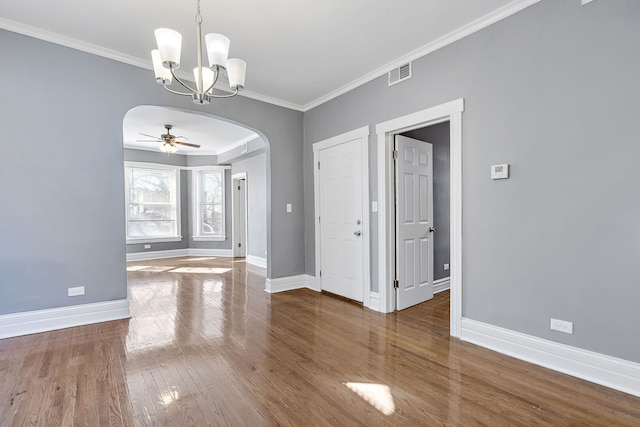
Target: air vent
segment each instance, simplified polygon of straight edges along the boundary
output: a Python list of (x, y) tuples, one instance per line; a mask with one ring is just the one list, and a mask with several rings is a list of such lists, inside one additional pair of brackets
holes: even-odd
[(403, 65), (393, 70), (388, 73), (388, 85), (391, 86), (407, 79), (411, 78), (411, 62)]
[(248, 145), (247, 143), (243, 143), (241, 146), (240, 150), (241, 154), (247, 153), (248, 151)]

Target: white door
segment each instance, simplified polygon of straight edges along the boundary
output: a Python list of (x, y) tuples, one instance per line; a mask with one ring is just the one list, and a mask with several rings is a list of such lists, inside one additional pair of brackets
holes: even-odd
[(247, 198), (246, 179), (233, 179), (232, 183), (233, 187), (233, 245), (234, 243), (233, 254), (234, 257), (246, 257), (247, 253)]
[(397, 309), (401, 310), (433, 298), (433, 265), (434, 261), (433, 248), (433, 235), (435, 230), (433, 226), (433, 167), (432, 156), (433, 150), (431, 144), (398, 135), (395, 141), (397, 154), (396, 165), (396, 276), (398, 281), (397, 298)]
[(323, 290), (357, 301), (363, 302), (363, 241), (362, 234), (367, 230), (363, 230), (362, 159), (361, 141), (358, 139), (318, 151), (320, 168), (318, 172), (320, 213), (319, 223), (321, 244), (320, 257), (321, 286)]

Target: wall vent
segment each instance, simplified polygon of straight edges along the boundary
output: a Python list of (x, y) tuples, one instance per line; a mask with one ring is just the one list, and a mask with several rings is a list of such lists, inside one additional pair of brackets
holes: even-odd
[(248, 144), (246, 143), (244, 143), (240, 146), (240, 150), (241, 154), (247, 153), (248, 151)]
[(405, 80), (410, 79), (412, 74), (411, 69), (411, 61), (395, 69), (391, 70), (388, 74), (388, 85), (391, 86)]

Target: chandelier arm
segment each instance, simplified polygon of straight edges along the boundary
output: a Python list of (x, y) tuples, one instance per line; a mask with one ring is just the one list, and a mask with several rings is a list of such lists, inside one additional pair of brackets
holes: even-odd
[(178, 95), (188, 96), (192, 96), (192, 93), (185, 93), (177, 91), (171, 89), (165, 84), (162, 86), (168, 91), (171, 93)]
[(236, 86), (234, 93), (225, 95), (209, 95), (213, 98), (230, 98), (235, 96), (238, 95), (239, 91), (239, 90)]
[(216, 65), (215, 77), (214, 78), (213, 83), (203, 92), (205, 93), (209, 93), (213, 89), (219, 78), (220, 74), (220, 66)]
[(197, 93), (198, 91), (193, 89), (190, 87), (179, 78), (175, 74), (172, 66), (169, 66), (171, 74), (176, 81), (185, 88), (191, 92), (191, 93), (187, 95), (191, 95), (193, 93)]

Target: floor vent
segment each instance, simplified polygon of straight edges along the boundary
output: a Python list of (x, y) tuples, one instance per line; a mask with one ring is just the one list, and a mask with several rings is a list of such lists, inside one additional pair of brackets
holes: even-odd
[(391, 86), (405, 80), (411, 78), (411, 61), (395, 69), (391, 70), (388, 74), (388, 85)]

